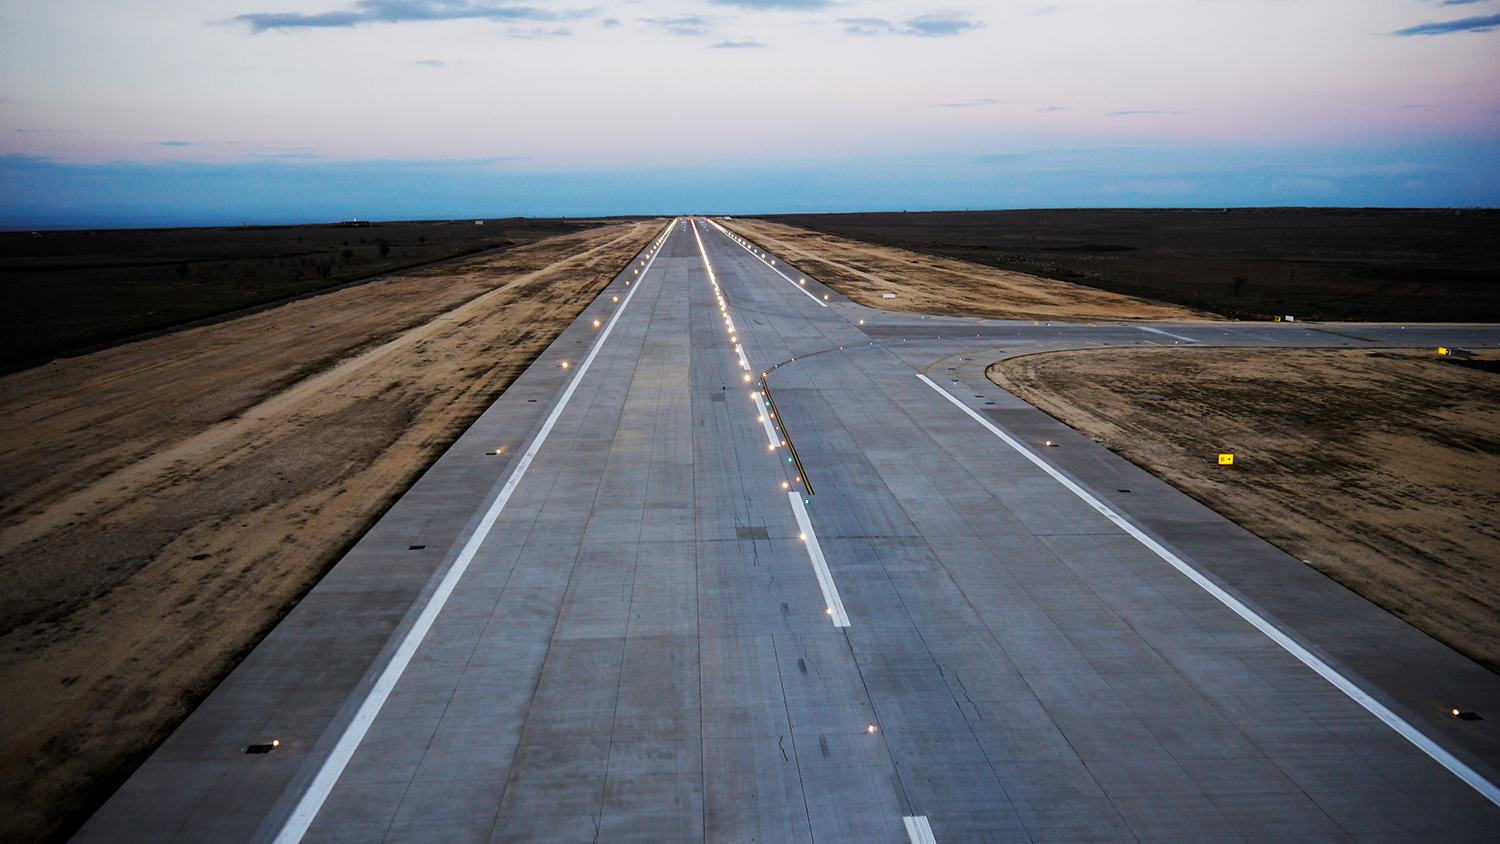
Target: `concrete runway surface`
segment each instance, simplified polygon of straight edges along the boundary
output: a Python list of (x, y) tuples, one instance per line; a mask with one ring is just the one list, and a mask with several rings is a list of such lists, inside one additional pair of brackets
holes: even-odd
[[(1293, 324), (1054, 325), (914, 316), (862, 309), (709, 220), (676, 219), (359, 543), (76, 836), (75, 842), (1134, 842), (1489, 842), (1500, 840), (1500, 679), (986, 381), (983, 366), (1008, 354), (1103, 345), (1472, 346), (1500, 343), (1497, 328)], [(1491, 720), (1455, 719), (1452, 709), (1478, 712)]]

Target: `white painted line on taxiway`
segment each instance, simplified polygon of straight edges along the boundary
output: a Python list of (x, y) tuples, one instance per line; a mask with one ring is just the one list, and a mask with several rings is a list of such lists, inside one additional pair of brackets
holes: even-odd
[(740, 364), (745, 371), (750, 371), (751, 369), (747, 358), (743, 350), (742, 344), (735, 344), (734, 348), (738, 357)]
[(1193, 343), (1198, 343), (1198, 340), (1169, 332), (1153, 327), (1138, 325), (1134, 327), (1140, 330), (1174, 338), (1181, 341)]
[(813, 529), (801, 495), (798, 491), (790, 491), (788, 495), (801, 533), (801, 537), (809, 556), (816, 578), (824, 596), (827, 612), (835, 627), (841, 628), (850, 626), (849, 620)]
[(777, 268), (763, 256), (757, 254), (749, 247), (736, 238), (722, 226), (709, 218), (707, 222), (719, 229), (734, 242), (753, 256), (760, 260), (794, 287), (819, 305), (826, 308), (828, 304), (817, 297)]
[[(301, 841), (441, 611), (567, 405), (618, 321), (641, 285), (632, 286), (576, 372), (531, 444), (511, 473), (505, 484), (393, 655), (275, 839), (273, 844), (296, 844)], [(654, 253), (638, 278), (642, 278), (654, 262)]]
[(906, 816), (902, 819), (911, 844), (936, 844), (936, 840), (929, 823), (928, 818), (924, 815), (919, 816)]
[(1059, 482), (1066, 488), (1300, 661), (1493, 803), (1500, 807), (1500, 789), (1299, 644), (1270, 622), (1258, 614), (1078, 485), (1022, 444), (921, 373), (916, 373), (919, 379)]

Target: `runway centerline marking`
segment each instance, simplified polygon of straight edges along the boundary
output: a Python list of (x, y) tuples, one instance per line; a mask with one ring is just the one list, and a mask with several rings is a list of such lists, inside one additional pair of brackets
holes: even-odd
[[(615, 326), (641, 285), (632, 286), (581, 364), (530, 446), (515, 467), (496, 498), (409, 630), (275, 839), (273, 844), (296, 844), (301, 841), (427, 634), (490, 531)], [(639, 277), (642, 281), (654, 262), (654, 252)]]
[[(800, 492), (793, 490), (788, 495), (800, 533), (800, 537), (808, 554), (815, 576), (824, 599), (826, 611), (835, 627), (841, 628), (850, 626), (848, 617), (818, 541)], [(769, 400), (752, 392), (759, 410), (759, 419), (767, 436), (771, 452), (786, 444), (778, 436), (770, 420), (771, 410)], [(711, 284), (717, 291), (718, 283), (704, 243), (693, 219), (692, 229)], [(745, 369), (750, 368), (740, 343), (734, 346)], [(730, 319), (726, 313), (726, 322)]]
[(904, 816), (902, 819), (911, 844), (936, 844), (936, 840), (929, 823), (928, 818), (924, 815), (917, 816)]
[(1500, 806), (1500, 789), (1381, 703), (1182, 559), (1146, 534), (1120, 514), (1100, 501), (1025, 446), (921, 373), (916, 376), (939, 394), (983, 426), (1082, 500), (1308, 667), (1497, 806)]
[(800, 492), (792, 491), (788, 495), (809, 557), (817, 580), (824, 597), (829, 616), (835, 627), (841, 628), (850, 626), (849, 620), (812, 526)]

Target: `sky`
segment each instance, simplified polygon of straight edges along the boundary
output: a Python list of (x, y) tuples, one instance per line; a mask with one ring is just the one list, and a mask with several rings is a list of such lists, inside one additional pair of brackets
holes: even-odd
[(940, 4), (899, 0), (160, 0), (145, 5), (72, 0), (8, 0), (0, 6), (0, 227), (305, 222), (346, 219), (1067, 207), (1199, 207), (1273, 205), (1468, 207), (1500, 204), (1500, 0), (1035, 0)]

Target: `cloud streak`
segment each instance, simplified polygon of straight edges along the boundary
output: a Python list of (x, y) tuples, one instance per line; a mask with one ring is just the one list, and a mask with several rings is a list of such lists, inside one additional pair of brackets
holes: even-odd
[(1487, 32), (1500, 26), (1500, 13), (1495, 15), (1479, 16), (1451, 21), (1423, 24), (1393, 32), (1392, 35), (1406, 37), (1424, 35), (1436, 35), (1463, 32)]
[(894, 34), (919, 37), (942, 37), (958, 35), (985, 27), (983, 21), (972, 21), (962, 15), (951, 13), (931, 13), (910, 18), (899, 24), (878, 18), (846, 18), (838, 21), (847, 33), (866, 37), (884, 34)]
[(812, 10), (827, 8), (835, 4), (830, 0), (709, 0), (710, 3), (717, 5), (728, 5), (751, 9), (779, 9)]
[(644, 23), (674, 35), (689, 37), (696, 37), (709, 34), (713, 25), (718, 19), (712, 16), (689, 15), (671, 17), (661, 16), (641, 19)]
[(508, 22), (527, 21), (552, 21), (589, 15), (593, 11), (570, 11), (559, 13), (531, 6), (478, 4), (465, 0), (357, 0), (351, 7), (341, 10), (310, 14), (295, 12), (271, 12), (243, 14), (232, 18), (232, 22), (246, 24), (254, 34), (279, 29), (348, 28), (370, 23), (397, 23), (473, 19)]
[(722, 41), (711, 46), (716, 49), (731, 49), (762, 48), (767, 46), (759, 41), (753, 40), (733, 41)]

